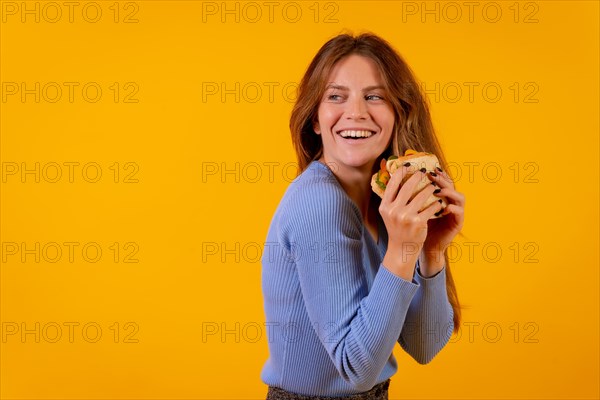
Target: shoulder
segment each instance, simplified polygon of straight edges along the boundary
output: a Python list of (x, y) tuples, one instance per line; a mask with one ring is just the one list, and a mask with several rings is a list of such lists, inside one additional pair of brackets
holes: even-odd
[(295, 221), (299, 223), (326, 223), (333, 224), (345, 222), (349, 222), (353, 225), (360, 225), (362, 220), (358, 209), (342, 188), (332, 171), (324, 164), (314, 160), (289, 186), (279, 206), (279, 216), (289, 221)]
[(355, 205), (347, 195), (339, 183), (331, 170), (324, 164), (314, 160), (289, 186), (282, 200), (282, 207), (291, 212), (297, 210), (306, 212), (313, 211), (317, 212), (329, 210), (331, 211), (331, 207), (340, 208), (346, 211), (354, 211)]

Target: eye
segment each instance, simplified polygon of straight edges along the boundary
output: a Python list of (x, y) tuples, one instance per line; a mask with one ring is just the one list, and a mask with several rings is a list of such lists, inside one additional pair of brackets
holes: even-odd
[(341, 95), (335, 94), (329, 94), (327, 97), (328, 100), (335, 101), (341, 100)]
[(381, 96), (376, 94), (370, 94), (372, 95), (367, 95), (366, 98), (367, 100), (371, 100), (378, 101), (383, 100), (385, 99)]

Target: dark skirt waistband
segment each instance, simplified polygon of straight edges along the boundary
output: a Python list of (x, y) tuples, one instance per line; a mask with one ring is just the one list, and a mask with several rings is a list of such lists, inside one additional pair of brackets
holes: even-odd
[(390, 382), (390, 379), (387, 380), (376, 385), (368, 391), (347, 396), (336, 397), (318, 396), (309, 396), (292, 393), (278, 387), (272, 386), (268, 386), (267, 396), (266, 400), (332, 400), (336, 399), (353, 400), (388, 400), (388, 390)]

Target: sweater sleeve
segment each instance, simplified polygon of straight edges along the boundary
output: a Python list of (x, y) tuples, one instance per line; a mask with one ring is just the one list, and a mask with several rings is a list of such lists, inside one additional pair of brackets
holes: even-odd
[(453, 310), (447, 296), (446, 283), (446, 266), (434, 276), (428, 278), (422, 277), (418, 265), (415, 272), (415, 278), (419, 284), (419, 288), (412, 300), (406, 316), (406, 320), (398, 341), (403, 349), (420, 364), (428, 364), (442, 348), (448, 343), (453, 331)]
[(415, 280), (409, 282), (393, 274), (380, 264), (369, 291), (364, 271), (361, 239), (363, 224), (357, 208), (342, 190), (330, 184), (317, 184), (306, 186), (296, 193), (280, 220), (283, 246), (290, 250), (296, 266), (303, 300), (311, 323), (319, 339), (342, 378), (358, 390), (365, 391), (372, 388), (392, 353), (402, 328), (408, 308), (419, 286)]

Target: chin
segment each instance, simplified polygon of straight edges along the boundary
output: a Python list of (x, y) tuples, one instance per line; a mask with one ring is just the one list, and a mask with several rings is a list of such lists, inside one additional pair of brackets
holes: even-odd
[(372, 164), (376, 161), (377, 155), (366, 155), (349, 155), (340, 159), (343, 164), (355, 168), (363, 168)]

